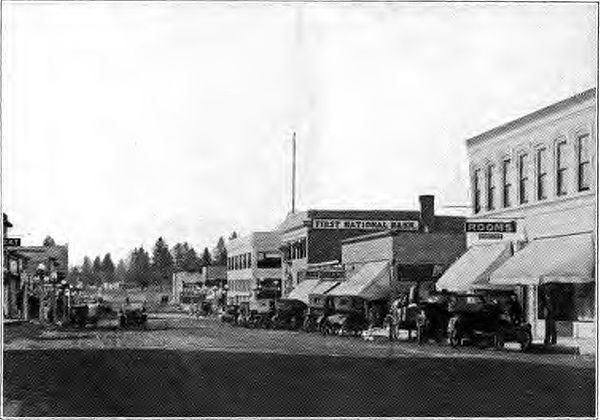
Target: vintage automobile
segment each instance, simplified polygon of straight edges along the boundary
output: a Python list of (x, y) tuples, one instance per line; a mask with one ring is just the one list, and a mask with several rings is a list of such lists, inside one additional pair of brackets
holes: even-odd
[(454, 295), (449, 304), (450, 317), (447, 328), (450, 344), (455, 347), (461, 345), (465, 339), (472, 343), (491, 342), (495, 348), (500, 349), (504, 347), (505, 342), (519, 342), (522, 352), (530, 349), (532, 341), (531, 325), (520, 320), (513, 320), (509, 314), (497, 303), (486, 302), (484, 296), (476, 294)]
[(97, 299), (87, 299), (80, 303), (71, 305), (69, 316), (69, 320), (70, 324), (83, 328), (89, 324), (96, 327), (100, 321), (106, 319), (110, 320), (116, 318), (116, 313), (108, 302), (101, 301)]
[(322, 294), (310, 295), (309, 302), (304, 319), (302, 329), (307, 332), (322, 331), (326, 318), (334, 313), (333, 302), (333, 298)]
[(124, 328), (133, 326), (138, 327), (147, 328), (147, 321), (148, 319), (145, 306), (142, 302), (135, 302), (133, 303), (127, 303), (123, 305), (119, 313), (119, 327)]
[(283, 329), (290, 329), (295, 330), (300, 328), (303, 325), (304, 315), (308, 306), (304, 302), (294, 299), (280, 299), (275, 302), (275, 313), (272, 319), (272, 324), (274, 328)]
[(243, 303), (240, 306), (240, 313), (238, 317), (238, 324), (247, 328), (272, 328), (272, 318), (275, 313), (274, 304), (274, 299), (258, 299)]
[(365, 330), (369, 328), (369, 323), (363, 311), (357, 310), (339, 312), (329, 316), (324, 321), (321, 328), (321, 332), (325, 335), (333, 334), (338, 335), (360, 335)]
[(240, 307), (239, 305), (229, 304), (231, 305), (227, 305), (220, 317), (222, 321), (228, 323), (232, 325), (237, 325), (238, 321), (238, 317), (240, 312)]
[(417, 340), (419, 344), (423, 344), (429, 340), (433, 339), (440, 344), (446, 337), (448, 324), (450, 317), (449, 309), (450, 297), (449, 293), (432, 293), (428, 298), (419, 303), (419, 311), (417, 317)]

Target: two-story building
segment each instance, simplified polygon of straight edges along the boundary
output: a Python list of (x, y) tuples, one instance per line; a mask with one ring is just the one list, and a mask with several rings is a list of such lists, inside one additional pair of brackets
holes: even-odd
[(469, 159), (473, 213), (466, 224), (468, 251), (440, 279), (437, 287), (452, 290), (468, 290), (478, 288), (506, 288), (516, 291), (525, 310), (527, 320), (532, 323), (535, 340), (544, 338), (545, 305), (549, 299), (558, 310), (556, 317), (559, 340), (594, 338), (595, 302), (596, 221), (596, 169), (597, 161), (596, 88), (583, 92), (466, 140)]
[(415, 231), (393, 230), (384, 231), (342, 240), (342, 262), (347, 274), (348, 284), (355, 283), (353, 290), (367, 290), (378, 282), (390, 283), (386, 289), (396, 296), (413, 290), (416, 294), (426, 295), (435, 288), (435, 284), (444, 271), (464, 253), (466, 248), (466, 236), (464, 231), (465, 217), (435, 215), (434, 195), (423, 195), (419, 197), (421, 207), (420, 228)]
[(342, 241), (351, 238), (371, 233), (391, 230), (412, 231), (418, 231), (429, 228), (422, 222), (424, 217), (420, 211), (393, 210), (326, 210), (313, 209), (289, 214), (286, 218), (278, 227), (281, 237), (280, 248), (282, 252), (283, 262), (281, 278), (284, 283), (284, 294), (288, 293), (307, 277), (306, 273), (317, 267), (335, 266), (341, 264), (342, 258)]
[(280, 243), (280, 237), (279, 232), (254, 232), (246, 236), (230, 240), (227, 245), (228, 256), (227, 263), (227, 284), (228, 288), (227, 297), (228, 303), (238, 304), (244, 302), (249, 302), (255, 298), (277, 298), (281, 296), (281, 257), (279, 249)]

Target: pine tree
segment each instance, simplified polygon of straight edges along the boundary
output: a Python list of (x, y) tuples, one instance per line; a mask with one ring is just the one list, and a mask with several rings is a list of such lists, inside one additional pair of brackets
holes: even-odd
[(81, 272), (82, 282), (87, 285), (89, 285), (93, 284), (94, 280), (93, 275), (93, 268), (91, 260), (88, 256), (85, 256), (83, 262)]
[(233, 231), (229, 237), (229, 240), (232, 240), (237, 238), (238, 236), (237, 232)]
[(131, 256), (131, 261), (128, 272), (128, 281), (138, 285), (144, 290), (150, 283), (152, 279), (152, 272), (149, 254), (141, 247), (138, 249), (133, 249)]
[(43, 246), (47, 246), (48, 247), (52, 246), (56, 246), (55, 240), (49, 235), (47, 235), (44, 240), (43, 242)]
[(205, 247), (201, 260), (201, 265), (204, 266), (210, 266), (212, 262), (211, 254), (210, 253), (207, 247)]
[(178, 243), (173, 247), (171, 252), (173, 259), (174, 271), (185, 271), (184, 266), (184, 262), (187, 253), (189, 249), (189, 246), (187, 242), (183, 243)]
[(213, 261), (214, 265), (226, 265), (227, 259), (227, 251), (225, 246), (225, 242), (223, 238), (224, 237), (220, 237), (214, 250), (213, 251)]
[(126, 283), (127, 279), (127, 267), (123, 259), (120, 259), (115, 269), (115, 281), (120, 283), (122, 284)]
[(167, 284), (171, 279), (173, 271), (173, 259), (170, 253), (167, 245), (163, 238), (159, 237), (155, 244), (153, 251), (152, 263), (152, 267), (154, 274), (154, 280), (159, 284)]
[(101, 266), (102, 276), (102, 280), (111, 283), (115, 280), (115, 267), (112, 261), (110, 253), (107, 253), (102, 261)]
[(201, 261), (198, 256), (194, 248), (189, 248), (186, 253), (184, 259), (182, 269), (188, 272), (196, 272), (200, 271), (202, 266)]

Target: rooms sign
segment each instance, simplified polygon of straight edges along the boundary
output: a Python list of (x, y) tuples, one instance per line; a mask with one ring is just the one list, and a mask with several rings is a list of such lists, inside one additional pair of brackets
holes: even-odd
[(516, 233), (516, 224), (514, 221), (508, 222), (465, 222), (465, 232), (486, 233)]
[(360, 230), (394, 230), (417, 231), (419, 226), (419, 222), (414, 220), (407, 220), (403, 221), (399, 220), (362, 220), (340, 219), (312, 219), (312, 227), (316, 229), (322, 229), (347, 230), (351, 229)]

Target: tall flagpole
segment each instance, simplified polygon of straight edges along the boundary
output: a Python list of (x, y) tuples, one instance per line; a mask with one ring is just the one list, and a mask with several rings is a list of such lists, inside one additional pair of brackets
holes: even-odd
[(294, 130), (292, 140), (292, 155), (293, 153), (292, 160), (292, 205), (291, 212), (295, 214), (295, 201), (296, 179), (296, 133)]

